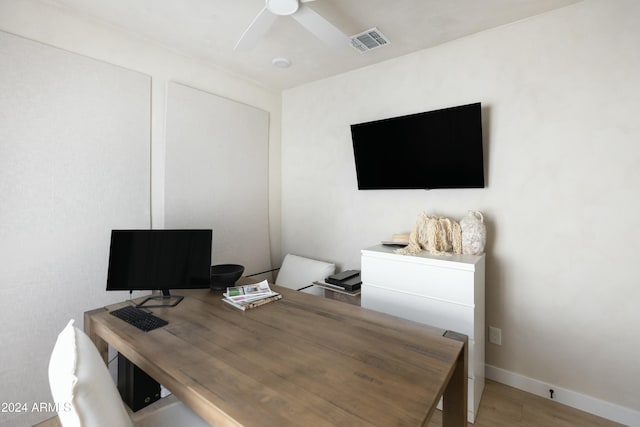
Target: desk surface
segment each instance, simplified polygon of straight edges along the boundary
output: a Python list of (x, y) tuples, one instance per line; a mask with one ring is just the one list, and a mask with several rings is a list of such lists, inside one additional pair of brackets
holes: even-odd
[[(177, 307), (151, 309), (154, 314), (170, 322), (164, 327), (145, 333), (100, 309), (85, 313), (85, 329), (105, 356), (107, 342), (170, 390), (181, 400), (213, 425), (220, 426), (421, 426), (427, 423), (444, 391), (443, 426), (466, 426), (466, 351), (464, 343), (444, 337), (441, 330), (335, 301), (273, 286), (284, 295), (282, 300), (244, 312), (222, 302), (220, 293), (207, 290), (181, 291), (185, 298)], [(107, 308), (114, 309), (127, 303), (119, 303)]]

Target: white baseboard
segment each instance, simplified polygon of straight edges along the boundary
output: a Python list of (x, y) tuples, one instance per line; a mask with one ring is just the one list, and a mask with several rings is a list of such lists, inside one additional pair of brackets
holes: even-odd
[(545, 382), (530, 378), (487, 364), (485, 367), (485, 377), (492, 380), (527, 392), (545, 398), (550, 399), (549, 389), (554, 389), (553, 400), (560, 403), (603, 418), (632, 427), (640, 427), (640, 411), (624, 407), (586, 395)]

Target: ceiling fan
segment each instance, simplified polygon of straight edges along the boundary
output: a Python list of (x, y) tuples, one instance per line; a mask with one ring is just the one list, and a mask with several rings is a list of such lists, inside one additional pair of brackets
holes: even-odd
[(263, 37), (275, 21), (278, 16), (290, 16), (318, 38), (325, 43), (333, 47), (339, 47), (348, 46), (350, 39), (330, 22), (305, 4), (315, 0), (265, 0), (265, 6), (258, 14), (244, 32), (233, 50), (249, 50), (255, 46), (259, 39)]

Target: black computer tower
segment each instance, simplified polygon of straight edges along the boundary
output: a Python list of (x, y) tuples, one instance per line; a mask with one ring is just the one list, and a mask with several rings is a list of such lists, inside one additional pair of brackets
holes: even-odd
[(123, 400), (134, 412), (139, 410), (160, 399), (160, 384), (123, 356), (118, 353), (118, 389)]

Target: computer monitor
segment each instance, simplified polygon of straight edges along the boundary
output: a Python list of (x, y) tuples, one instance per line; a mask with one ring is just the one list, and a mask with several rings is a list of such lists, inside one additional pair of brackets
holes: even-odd
[[(210, 277), (212, 242), (212, 230), (198, 229), (182, 229), (180, 230), (112, 230), (107, 281), (107, 291), (124, 290), (162, 290), (162, 296), (152, 296), (137, 305), (147, 307), (176, 306), (184, 297), (170, 294), (169, 289), (187, 289), (208, 288), (210, 284)], [(153, 300), (160, 300), (158, 304), (146, 304)]]

